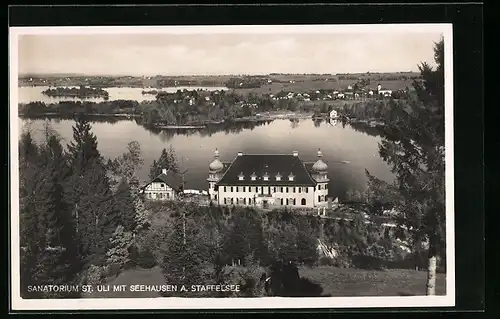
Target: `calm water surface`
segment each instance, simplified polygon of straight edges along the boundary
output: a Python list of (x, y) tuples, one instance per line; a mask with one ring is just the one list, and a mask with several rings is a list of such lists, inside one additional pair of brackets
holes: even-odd
[[(102, 155), (108, 158), (113, 158), (124, 152), (128, 143), (134, 140), (140, 143), (145, 164), (140, 172), (140, 178), (144, 183), (148, 178), (150, 164), (159, 157), (162, 149), (171, 146), (175, 149), (181, 166), (186, 170), (186, 188), (197, 189), (207, 189), (208, 164), (213, 160), (213, 152), (217, 147), (223, 161), (232, 161), (239, 151), (256, 154), (291, 154), (296, 149), (303, 161), (315, 161), (318, 148), (320, 148), (329, 167), (330, 191), (329, 195), (342, 198), (348, 189), (363, 189), (366, 184), (365, 170), (389, 182), (394, 178), (387, 164), (381, 160), (378, 154), (378, 143), (381, 139), (356, 130), (347, 125), (343, 127), (341, 123), (335, 125), (325, 122), (315, 123), (310, 119), (304, 119), (295, 123), (288, 120), (278, 120), (251, 128), (219, 130), (210, 134), (197, 131), (187, 134), (179, 132), (165, 131), (152, 132), (133, 121), (124, 120), (113, 123), (93, 122), (92, 129), (98, 140), (98, 147)], [(53, 129), (62, 137), (65, 145), (72, 140), (72, 126), (74, 122), (70, 120), (31, 120), (20, 119), (19, 132), (25, 127), (30, 127), (37, 141), (42, 141), (44, 122), (48, 121)]]
[[(35, 87), (18, 87), (18, 103), (27, 103), (35, 101), (41, 101), (47, 103), (56, 103), (60, 101), (66, 101), (70, 100), (75, 101), (81, 100), (81, 98), (63, 97), (50, 97), (41, 93), (50, 87), (46, 86), (37, 86)], [(138, 101), (149, 100), (155, 100), (155, 94), (148, 94), (142, 95), (142, 90), (147, 91), (152, 89), (135, 88), (125, 87), (111, 87), (109, 88), (104, 88), (109, 94), (109, 101), (118, 100), (134, 100)], [(186, 89), (192, 91), (190, 90), (200, 89), (212, 91), (217, 90), (227, 90), (227, 88), (219, 87), (193, 87), (178, 87), (162, 88), (161, 91), (169, 92), (172, 93), (177, 91)], [(86, 101), (101, 102), (105, 100), (102, 98), (85, 98), (84, 100)], [(67, 87), (71, 89), (71, 86)]]

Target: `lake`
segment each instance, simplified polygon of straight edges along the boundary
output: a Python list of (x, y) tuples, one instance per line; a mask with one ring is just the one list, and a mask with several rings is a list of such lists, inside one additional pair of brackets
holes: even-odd
[[(98, 140), (98, 147), (103, 157), (112, 158), (124, 152), (128, 143), (133, 140), (140, 142), (144, 164), (138, 175), (142, 182), (148, 181), (149, 168), (154, 159), (158, 158), (163, 148), (173, 147), (177, 154), (180, 166), (187, 171), (185, 177), (187, 189), (207, 190), (207, 182), (208, 166), (213, 159), (214, 149), (219, 149), (221, 161), (231, 161), (236, 157), (238, 152), (258, 154), (291, 154), (296, 150), (303, 161), (314, 161), (319, 147), (329, 167), (329, 195), (342, 199), (347, 189), (363, 189), (366, 184), (365, 168), (377, 177), (392, 182), (393, 176), (388, 165), (382, 161), (378, 154), (379, 137), (367, 134), (342, 123), (315, 122), (310, 119), (302, 119), (297, 122), (283, 119), (280, 119), (260, 124), (243, 124), (200, 131), (150, 131), (133, 120), (121, 120), (113, 122), (92, 122), (92, 129)], [(74, 122), (70, 120), (35, 120), (20, 119), (19, 132), (24, 127), (30, 127), (37, 141), (42, 141), (44, 122), (48, 121), (53, 129), (61, 136), (65, 145), (72, 140), (72, 126)]]
[[(70, 100), (75, 101), (82, 100), (96, 102), (101, 102), (105, 100), (102, 98), (85, 98), (85, 99), (69, 97), (48, 97), (41, 92), (49, 88), (49, 86), (36, 86), (34, 87), (18, 87), (18, 103), (27, 103), (37, 101), (41, 101), (47, 103), (57, 103), (60, 101), (66, 101)], [(118, 100), (135, 100), (140, 102), (144, 100), (155, 100), (156, 95), (152, 94), (142, 94), (142, 91), (148, 91), (153, 89), (124, 87), (111, 87), (103, 89), (109, 93), (109, 101)], [(176, 92), (178, 90), (182, 90), (186, 89), (191, 91), (199, 89), (212, 91), (217, 90), (227, 90), (227, 88), (221, 87), (196, 87), (172, 87), (159, 89), (162, 91), (172, 93)], [(68, 86), (68, 88), (72, 88), (72, 86)]]

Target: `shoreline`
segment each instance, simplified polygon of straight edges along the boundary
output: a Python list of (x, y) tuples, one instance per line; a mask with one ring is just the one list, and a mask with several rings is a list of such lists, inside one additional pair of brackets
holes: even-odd
[[(246, 122), (247, 123), (255, 123), (279, 120), (293, 120), (310, 119), (314, 121), (330, 120), (330, 116), (326, 115), (322, 116), (315, 116), (308, 112), (298, 112), (292, 114), (290, 113), (286, 114), (280, 113), (261, 115), (250, 116), (231, 119), (225, 119), (214, 121), (201, 121), (182, 124), (161, 124), (157, 123), (153, 125), (154, 128), (161, 129), (201, 129), (211, 125), (217, 125)], [(47, 117), (59, 119), (69, 119), (79, 114), (80, 113), (64, 114), (51, 112), (49, 113), (36, 113), (30, 114), (18, 113), (18, 117), (25, 119), (41, 119)], [(91, 117), (103, 117), (127, 119), (139, 119), (144, 116), (140, 114), (127, 114), (123, 113), (115, 114), (94, 113), (85, 115)], [(375, 119), (365, 119), (347, 118), (345, 122), (359, 124), (365, 124), (373, 127), (386, 125), (382, 121)], [(342, 121), (343, 117), (340, 116), (332, 119)]]

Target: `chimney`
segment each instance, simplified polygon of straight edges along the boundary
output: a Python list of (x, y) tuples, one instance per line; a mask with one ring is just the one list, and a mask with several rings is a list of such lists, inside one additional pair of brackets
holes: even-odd
[(167, 174), (167, 169), (163, 168), (162, 170), (162, 174)]
[(293, 151), (293, 156), (298, 157), (298, 151)]
[(241, 156), (244, 154), (241, 152), (242, 151), (238, 152), (238, 154), (236, 155)]

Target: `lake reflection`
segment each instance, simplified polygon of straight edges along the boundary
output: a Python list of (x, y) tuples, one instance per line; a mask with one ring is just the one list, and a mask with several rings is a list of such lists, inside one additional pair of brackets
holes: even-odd
[[(321, 148), (325, 160), (329, 166), (330, 196), (343, 196), (346, 190), (353, 188), (358, 189), (364, 188), (366, 184), (365, 169), (388, 182), (393, 178), (388, 166), (378, 155), (378, 143), (381, 139), (372, 132), (370, 136), (361, 129), (326, 121), (321, 122), (303, 119), (298, 121), (276, 120), (258, 124), (242, 123), (223, 126), (212, 126), (203, 130), (178, 131), (158, 130), (149, 130), (132, 120), (123, 120), (112, 123), (102, 121), (92, 122), (93, 133), (97, 136), (100, 153), (106, 157), (115, 157), (124, 152), (128, 142), (135, 140), (140, 143), (145, 164), (140, 173), (140, 181), (147, 182), (150, 164), (159, 157), (161, 150), (171, 145), (176, 150), (181, 167), (188, 170), (186, 174), (186, 188), (207, 189), (208, 164), (212, 161), (215, 148), (219, 150), (222, 161), (232, 161), (239, 151), (256, 154), (292, 154), (296, 149), (303, 161), (315, 161), (318, 148)], [(48, 120), (51, 124), (52, 128), (59, 133), (66, 144), (72, 140), (72, 126), (74, 122), (70, 120)], [(29, 126), (34, 132), (36, 141), (41, 141), (43, 137), (42, 130), (46, 120), (28, 120), (20, 119), (20, 132), (23, 126)]]

